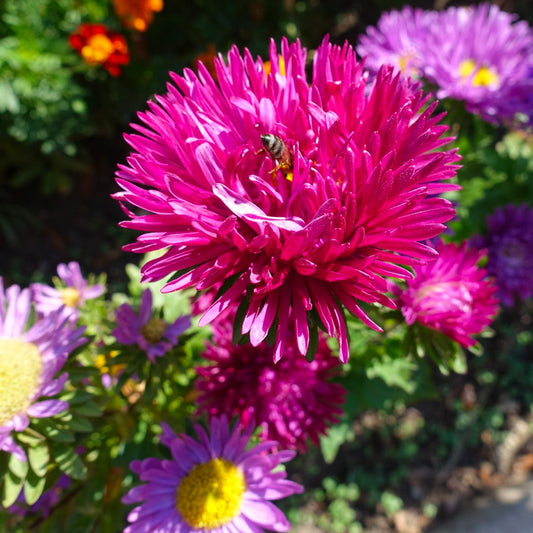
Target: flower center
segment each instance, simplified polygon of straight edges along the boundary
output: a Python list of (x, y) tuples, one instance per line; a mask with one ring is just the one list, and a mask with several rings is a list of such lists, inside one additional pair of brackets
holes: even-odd
[(208, 462), (194, 466), (188, 474), (182, 480), (178, 488), (176, 498), (176, 508), (189, 526), (195, 529), (204, 529), (209, 530), (220, 527), (226, 524), (239, 514), (241, 505), (246, 487), (246, 483), (242, 471), (234, 464), (224, 459), (216, 458)]
[(73, 308), (77, 308), (79, 305), (81, 296), (80, 292), (76, 289), (72, 287), (66, 287), (60, 291), (61, 301), (68, 307)]
[(477, 67), (475, 61), (470, 59), (461, 62), (459, 66), (459, 73), (462, 78), (467, 78), (471, 77), (471, 82), (474, 87), (484, 86), (482, 87), (497, 85), (499, 81), (498, 75), (493, 68), (485, 66)]
[(110, 39), (106, 35), (100, 34), (91, 36), (88, 40), (87, 44), (82, 48), (81, 53), (82, 57), (89, 63), (104, 63), (113, 52), (115, 48)]
[(42, 361), (40, 352), (34, 344), (17, 339), (0, 339), (0, 427), (11, 419), (14, 415), (25, 412), (30, 405), (40, 383), (42, 370)]
[(167, 324), (163, 319), (159, 318), (151, 318), (147, 324), (141, 329), (141, 333), (146, 340), (151, 344), (155, 344), (159, 342), (163, 337)]

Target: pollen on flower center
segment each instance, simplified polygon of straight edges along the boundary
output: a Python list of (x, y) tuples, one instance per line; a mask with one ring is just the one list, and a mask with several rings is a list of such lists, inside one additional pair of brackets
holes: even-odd
[(26, 412), (40, 383), (42, 368), (41, 354), (35, 345), (18, 339), (0, 339), (0, 427), (17, 414)]
[(82, 48), (81, 53), (82, 57), (89, 63), (102, 63), (114, 52), (114, 46), (110, 39), (105, 34), (96, 34), (89, 38), (86, 45)]
[(80, 296), (81, 298), (80, 292), (76, 289), (72, 287), (66, 287), (60, 291), (61, 296), (61, 300), (67, 307), (74, 308), (78, 307), (80, 300)]
[(242, 471), (234, 464), (224, 459), (216, 458), (206, 463), (200, 464), (193, 467), (187, 476), (182, 479), (178, 488), (176, 498), (176, 507), (183, 518), (192, 528), (210, 530), (221, 526), (229, 522), (239, 514), (244, 493), (246, 489), (246, 483)]
[(477, 67), (475, 61), (470, 59), (461, 62), (459, 66), (459, 73), (462, 78), (468, 78), (472, 75), (471, 82), (474, 87), (484, 86), (485, 87), (498, 84), (499, 80), (498, 74), (492, 68), (485, 66)]
[(154, 317), (150, 319), (148, 323), (141, 329), (141, 333), (146, 340), (151, 344), (155, 344), (159, 342), (162, 338), (167, 326), (166, 322), (163, 319)]

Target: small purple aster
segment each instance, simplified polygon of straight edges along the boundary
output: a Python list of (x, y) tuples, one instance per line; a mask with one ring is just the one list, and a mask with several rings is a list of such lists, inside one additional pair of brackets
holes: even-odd
[(54, 288), (44, 284), (38, 283), (32, 284), (33, 297), (38, 314), (45, 315), (61, 308), (64, 315), (76, 321), (79, 315), (79, 310), (87, 300), (95, 298), (103, 294), (106, 288), (101, 284), (89, 285), (86, 279), (82, 277), (80, 266), (77, 262), (71, 262), (67, 264), (62, 263), (58, 265), (57, 272), (60, 279), (65, 285), (63, 288)]
[(84, 327), (74, 328), (74, 324), (66, 318), (61, 309), (40, 318), (30, 327), (29, 319), (32, 309), (31, 290), (12, 285), (4, 291), (2, 279), (0, 277), (0, 392), (0, 449), (13, 454), (21, 461), (26, 461), (26, 456), (21, 447), (16, 444), (12, 434), (23, 431), (29, 426), (31, 418), (44, 418), (51, 417), (68, 409), (68, 402), (52, 398), (63, 389), (68, 377), (66, 373), (56, 376), (63, 366), (70, 352), (83, 343), (85, 339), (81, 337)]
[(153, 316), (152, 295), (150, 289), (145, 289), (141, 296), (141, 301), (138, 316), (130, 304), (122, 304), (116, 312), (117, 327), (113, 330), (112, 334), (119, 343), (126, 345), (137, 344), (147, 355), (150, 360), (155, 363), (155, 358), (163, 356), (173, 347), (177, 345), (179, 336), (190, 327), (190, 316), (179, 317), (175, 322), (169, 323), (161, 318)]
[(226, 414), (230, 416), (239, 416), (241, 429), (253, 422), (261, 428), (261, 438), (276, 440), (282, 448), (295, 449), (304, 453), (307, 449), (307, 439), (318, 445), (319, 436), (326, 433), (328, 427), (338, 422), (347, 391), (340, 385), (330, 381), (338, 372), (340, 365), (339, 359), (333, 356), (324, 338), (320, 334), (316, 356), (312, 362), (307, 361), (298, 351), (295, 340), (286, 344), (283, 357), (275, 364), (273, 360), (273, 348), (265, 341), (255, 347), (251, 344), (232, 346), (232, 330), (235, 317), (231, 316), (225, 320), (216, 322), (213, 326), (213, 338), (202, 355), (214, 364), (197, 367), (198, 379), (195, 384), (199, 394), (197, 401), (200, 413), (206, 412), (211, 416)]
[(498, 288), (498, 296), (503, 304), (512, 307), (517, 300), (525, 300), (533, 295), (533, 209), (524, 204), (522, 206), (508, 205), (504, 208), (499, 208), (491, 215), (487, 217), (488, 236), (479, 239), (480, 245), (488, 249), (487, 272), (495, 277)]
[(495, 297), (496, 287), (492, 279), (488, 279), (486, 270), (478, 267), (477, 263), (486, 255), (486, 251), (470, 248), (466, 242), (459, 246), (453, 243), (447, 244), (440, 240), (435, 247), (439, 255), (436, 260), (426, 265), (415, 267), (415, 278), (407, 281), (407, 288), (403, 291), (394, 291), (399, 295), (400, 307), (408, 325), (417, 322), (439, 331), (465, 347), (473, 346), (477, 343), (472, 337), (480, 332), (491, 323), (498, 310), (498, 301)]
[(376, 28), (370, 27), (365, 35), (360, 38), (359, 53), (371, 55), (366, 59), (366, 66), (375, 72), (381, 64), (392, 64), (408, 74), (416, 74), (437, 86), (437, 99), (451, 98), (464, 101), (468, 110), (491, 122), (522, 120), (533, 117), (533, 110), (531, 96), (533, 92), (533, 79), (530, 74), (533, 52), (533, 31), (526, 21), (518, 21), (516, 15), (502, 11), (495, 5), (484, 3), (478, 6), (452, 7), (440, 12), (405, 8), (400, 12), (394, 11), (383, 15)]
[(365, 58), (365, 67), (376, 73), (382, 65), (391, 65), (408, 77), (419, 78), (423, 72), (425, 40), (430, 30), (435, 24), (437, 12), (404, 6), (400, 11), (394, 10), (383, 14), (379, 20), (376, 27), (369, 26), (365, 35), (361, 35), (357, 48), (358, 54)]
[(283, 513), (269, 501), (283, 498), (303, 491), (302, 486), (287, 479), (285, 471), (277, 469), (278, 465), (292, 459), (296, 453), (291, 451), (272, 451), (277, 445), (276, 441), (264, 442), (247, 449), (252, 431), (251, 426), (243, 433), (236, 425), (230, 433), (227, 417), (211, 418), (208, 434), (202, 427), (195, 425), (198, 441), (184, 434), (176, 435), (163, 423), (162, 443), (170, 448), (171, 460), (152, 458), (131, 462), (131, 469), (146, 483), (130, 490), (123, 498), (125, 504), (143, 502), (128, 514), (129, 525), (123, 533), (166, 533), (170, 532), (197, 533), (258, 533), (268, 530), (280, 532), (289, 531), (290, 525)]

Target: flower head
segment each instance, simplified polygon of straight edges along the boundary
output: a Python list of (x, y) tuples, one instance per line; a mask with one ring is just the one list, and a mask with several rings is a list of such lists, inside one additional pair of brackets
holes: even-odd
[(113, 0), (114, 9), (117, 15), (121, 20), (124, 26), (142, 32), (146, 31), (148, 27), (152, 22), (154, 12), (160, 12), (163, 8), (163, 0)]
[(69, 42), (71, 47), (90, 65), (101, 65), (113, 76), (118, 76), (121, 72), (123, 66), (129, 63), (129, 52), (125, 38), (120, 34), (109, 30), (102, 24), (83, 23), (78, 27), (77, 31), (69, 36)]
[(82, 276), (79, 264), (76, 262), (71, 262), (67, 264), (60, 263), (57, 268), (57, 272), (60, 279), (65, 286), (61, 288), (54, 288), (44, 284), (39, 283), (35, 283), (31, 285), (36, 311), (43, 316), (62, 308), (63, 315), (75, 321), (78, 317), (80, 309), (87, 300), (96, 298), (103, 294), (105, 289), (104, 285), (100, 284), (89, 285), (86, 279)]
[(533, 209), (524, 204), (520, 206), (509, 205), (504, 208), (499, 208), (487, 218), (488, 235), (480, 239), (479, 244), (488, 249), (487, 272), (495, 278), (498, 289), (498, 296), (503, 304), (511, 307), (517, 299), (525, 300), (533, 295)]
[(334, 376), (339, 365), (338, 359), (333, 356), (324, 339), (320, 336), (316, 356), (312, 362), (307, 361), (298, 351), (294, 341), (286, 344), (283, 358), (277, 363), (273, 363), (272, 350), (265, 341), (255, 348), (251, 344), (231, 346), (233, 317), (215, 323), (212, 341), (202, 355), (214, 364), (196, 368), (199, 377), (196, 383), (199, 394), (197, 401), (200, 412), (206, 412), (211, 416), (225, 413), (231, 416), (237, 415), (243, 428), (253, 423), (262, 428), (261, 438), (276, 440), (281, 447), (306, 452), (308, 438), (317, 445), (319, 435), (324, 434), (329, 426), (338, 422), (346, 392), (342, 386), (328, 381)]
[(381, 16), (376, 27), (369, 26), (365, 34), (360, 37), (357, 47), (357, 51), (365, 60), (365, 67), (376, 73), (382, 65), (392, 65), (405, 75), (416, 78), (423, 74), (424, 56), (424, 50), (427, 45), (425, 41), (431, 29), (435, 23), (436, 12), (404, 6), (401, 11), (394, 10)]
[(472, 336), (479, 333), (490, 324), (498, 309), (498, 301), (494, 296), (496, 287), (492, 279), (486, 277), (487, 271), (476, 265), (487, 252), (469, 247), (466, 242), (459, 246), (453, 243), (447, 244), (440, 240), (435, 248), (440, 255), (433, 262), (423, 266), (415, 267), (415, 278), (407, 281), (407, 289), (402, 292), (398, 292), (401, 309), (408, 325), (416, 321), (430, 328), (440, 331), (463, 346), (468, 347), (475, 345), (475, 341)]
[(122, 304), (116, 312), (117, 327), (112, 332), (118, 342), (127, 345), (136, 344), (145, 351), (149, 359), (155, 363), (155, 358), (163, 356), (173, 347), (177, 345), (179, 336), (190, 326), (190, 316), (180, 317), (171, 324), (154, 315), (152, 307), (152, 294), (150, 289), (145, 289), (141, 296), (141, 301), (138, 316), (130, 304)]
[[(436, 196), (455, 187), (443, 181), (456, 174), (457, 151), (438, 150), (450, 140), (440, 137), (447, 127), (437, 125), (439, 118), (431, 116), (436, 104), (424, 108), (428, 100), (388, 68), (380, 70), (370, 92), (365, 90), (365, 77), (351, 46), (337, 47), (325, 40), (315, 52), (311, 84), (305, 78), (306, 51), (297, 43), (281, 41), (281, 61), (274, 42), (271, 46), (269, 75), (265, 73), (263, 61), (231, 48), (227, 65), (220, 56), (216, 62), (218, 85), (200, 64), (198, 75), (187, 69), (182, 77), (175, 74), (166, 94), (149, 103), (149, 111), (139, 115), (144, 124), (132, 126), (140, 133), (126, 137), (134, 151), (117, 173), (117, 182), (123, 190), (115, 195), (131, 219), (122, 225), (145, 233), (125, 249), (140, 253), (168, 247), (166, 254), (143, 265), (143, 280), (156, 280), (178, 273), (162, 290), (168, 292), (192, 286), (201, 291), (222, 283), (219, 296), (201, 317), (200, 325), (206, 324), (230, 306), (240, 302), (246, 307), (241, 329), (257, 347), (270, 331), (275, 340), (274, 359), (279, 360), (290, 337), (295, 336), (299, 353), (307, 353), (311, 331), (320, 321), (329, 335), (339, 339), (341, 361), (347, 361), (349, 353), (344, 314), (345, 308), (370, 326), (378, 329), (359, 305), (364, 302), (395, 306), (386, 295), (387, 285), (384, 276), (407, 278), (412, 275), (399, 265), (412, 265), (434, 257), (435, 251), (419, 241), (438, 235), (455, 212), (450, 202)], [(127, 204), (143, 210), (141, 214), (134, 213)]]
[(85, 341), (81, 336), (85, 328), (75, 328), (72, 322), (67, 320), (60, 310), (41, 318), (29, 327), (29, 319), (32, 308), (31, 291), (12, 285), (4, 291), (3, 284), (0, 277), (0, 392), (0, 449), (11, 453), (21, 460), (25, 460), (25, 453), (16, 443), (12, 434), (23, 431), (29, 426), (31, 418), (45, 418), (53, 416), (68, 409), (68, 402), (54, 398), (63, 388), (68, 377), (66, 373), (57, 376), (64, 364), (70, 352)]
[(123, 499), (124, 504), (143, 502), (128, 514), (129, 525), (123, 533), (140, 533), (148, 531), (155, 533), (176, 531), (205, 533), (261, 532), (265, 530), (288, 531), (291, 527), (282, 512), (270, 502), (303, 491), (301, 486), (286, 479), (284, 471), (271, 472), (279, 465), (291, 459), (295, 455), (292, 451), (271, 452), (275, 442), (265, 442), (246, 450), (250, 437), (252, 427), (243, 433), (236, 426), (231, 432), (226, 417), (211, 419), (208, 435), (201, 426), (195, 426), (198, 441), (186, 435), (176, 435), (164, 424), (162, 442), (170, 448), (171, 460), (151, 458), (131, 463), (131, 468), (146, 483), (132, 489)]
[(468, 110), (490, 121), (512, 121), (518, 113), (533, 118), (533, 106), (531, 100), (533, 89), (533, 80), (529, 74), (533, 52), (533, 31), (525, 21), (518, 21), (516, 16), (502, 11), (495, 5), (484, 3), (478, 6), (452, 7), (440, 12), (405, 8), (400, 12), (395, 11), (383, 15), (376, 28), (369, 28), (366, 35), (361, 38), (358, 49), (361, 54), (372, 54), (367, 60), (368, 68), (375, 69), (381, 64), (400, 64), (408, 60), (407, 65), (413, 64), (413, 70), (438, 87), (437, 98), (451, 98), (464, 101)]

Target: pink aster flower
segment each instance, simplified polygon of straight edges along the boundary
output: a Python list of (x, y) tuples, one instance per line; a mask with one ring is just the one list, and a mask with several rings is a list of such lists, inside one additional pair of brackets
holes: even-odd
[(231, 342), (234, 317), (215, 323), (212, 341), (202, 355), (213, 364), (196, 368), (199, 377), (195, 384), (199, 394), (197, 401), (199, 412), (207, 412), (210, 416), (225, 414), (239, 417), (242, 429), (252, 423), (261, 427), (261, 438), (276, 440), (281, 447), (305, 452), (307, 448), (306, 442), (309, 437), (314, 444), (318, 444), (319, 435), (324, 434), (329, 426), (338, 422), (346, 392), (341, 385), (330, 382), (339, 366), (339, 359), (333, 356), (322, 335), (319, 337), (317, 354), (311, 363), (299, 354), (295, 342), (286, 344), (283, 359), (274, 364), (272, 355), (273, 349), (264, 341), (255, 348), (249, 344), (233, 346)]
[(113, 330), (112, 334), (119, 343), (126, 345), (137, 344), (154, 364), (156, 357), (162, 357), (173, 347), (177, 345), (179, 336), (190, 327), (190, 316), (180, 317), (171, 324), (161, 318), (154, 315), (152, 304), (152, 294), (150, 289), (145, 289), (141, 296), (141, 301), (138, 316), (130, 304), (122, 304), (116, 312), (117, 327)]
[(129, 525), (123, 533), (207, 532), (213, 533), (260, 532), (271, 530), (280, 532), (290, 530), (290, 524), (280, 510), (270, 502), (303, 491), (300, 485), (286, 479), (286, 473), (282, 470), (272, 471), (281, 464), (293, 458), (295, 453), (291, 451), (272, 452), (277, 442), (264, 442), (246, 450), (253, 428), (242, 433), (236, 426), (231, 432), (226, 417), (210, 419), (209, 435), (202, 427), (195, 425), (198, 441), (184, 434), (176, 435), (164, 423), (162, 443), (170, 448), (171, 458), (167, 460), (152, 458), (131, 462), (131, 468), (145, 483), (130, 490), (122, 500), (126, 504), (142, 502), (128, 514)]
[(487, 272), (495, 278), (498, 289), (498, 297), (505, 306), (512, 306), (517, 299), (524, 300), (533, 295), (533, 209), (525, 204), (521, 206), (510, 205), (500, 208), (487, 218), (488, 235), (479, 239), (479, 245), (488, 248)]
[(395, 306), (387, 296), (386, 275), (406, 279), (412, 274), (400, 265), (412, 266), (434, 257), (434, 249), (420, 242), (439, 234), (454, 213), (452, 205), (437, 195), (456, 187), (444, 181), (456, 174), (457, 151), (441, 149), (450, 139), (441, 137), (446, 130), (421, 92), (413, 92), (408, 81), (394, 75), (391, 67), (380, 70), (370, 91), (366, 91), (364, 74), (351, 46), (335, 47), (325, 39), (314, 55), (312, 80), (306, 80), (306, 52), (299, 43), (281, 42), (281, 59), (273, 42), (270, 51), (270, 72), (266, 75), (263, 61), (232, 48), (225, 63), (221, 57), (216, 60), (217, 84), (205, 68), (199, 67), (198, 75), (187, 69), (183, 75), (171, 74), (174, 83), (139, 116), (144, 125), (132, 125), (140, 133), (125, 136), (134, 151), (117, 172), (117, 182), (123, 190), (115, 195), (131, 219), (122, 225), (144, 233), (125, 249), (140, 253), (166, 248), (166, 254), (143, 265), (143, 280), (158, 280), (175, 273), (162, 291), (169, 292), (192, 286), (201, 291), (222, 284), (218, 297), (204, 313), (199, 325), (208, 323), (228, 307), (242, 301), (245, 308), (244, 320), (236, 325), (257, 347), (270, 332), (275, 339), (274, 360), (279, 360), (293, 335), (300, 354), (308, 352), (310, 332), (320, 321), (329, 335), (339, 339), (341, 362), (350, 356), (343, 311), (348, 310), (372, 327), (379, 329), (362, 310), (361, 302)]
[(14, 434), (24, 431), (29, 425), (32, 418), (45, 418), (53, 416), (68, 409), (68, 402), (54, 398), (63, 388), (68, 377), (66, 373), (58, 375), (69, 354), (86, 340), (81, 337), (84, 327), (74, 329), (73, 323), (67, 320), (63, 313), (59, 310), (37, 320), (33, 325), (29, 326), (29, 319), (32, 309), (31, 290), (12, 285), (4, 291), (2, 280), (0, 277), (0, 392), (0, 450), (14, 454), (21, 462), (26, 460), (25, 453), (13, 438)]
[(459, 246), (453, 243), (447, 244), (440, 240), (435, 248), (439, 255), (435, 261), (423, 266), (415, 267), (415, 278), (407, 282), (407, 288), (402, 292), (396, 291), (399, 295), (400, 307), (408, 325), (417, 322), (439, 331), (465, 347), (473, 346), (477, 343), (472, 337), (480, 332), (491, 323), (498, 310), (498, 301), (495, 297), (496, 287), (492, 279), (486, 277), (487, 273), (485, 269), (480, 268), (476, 265), (487, 252), (469, 247), (466, 242)]
[(89, 285), (86, 279), (82, 277), (80, 266), (77, 262), (71, 262), (67, 264), (62, 263), (58, 265), (57, 270), (58, 275), (64, 287), (60, 288), (55, 288), (39, 283), (32, 284), (32, 288), (35, 307), (39, 314), (44, 315), (62, 308), (63, 314), (67, 317), (77, 321), (80, 309), (87, 300), (96, 298), (104, 293), (105, 287), (101, 284)]

